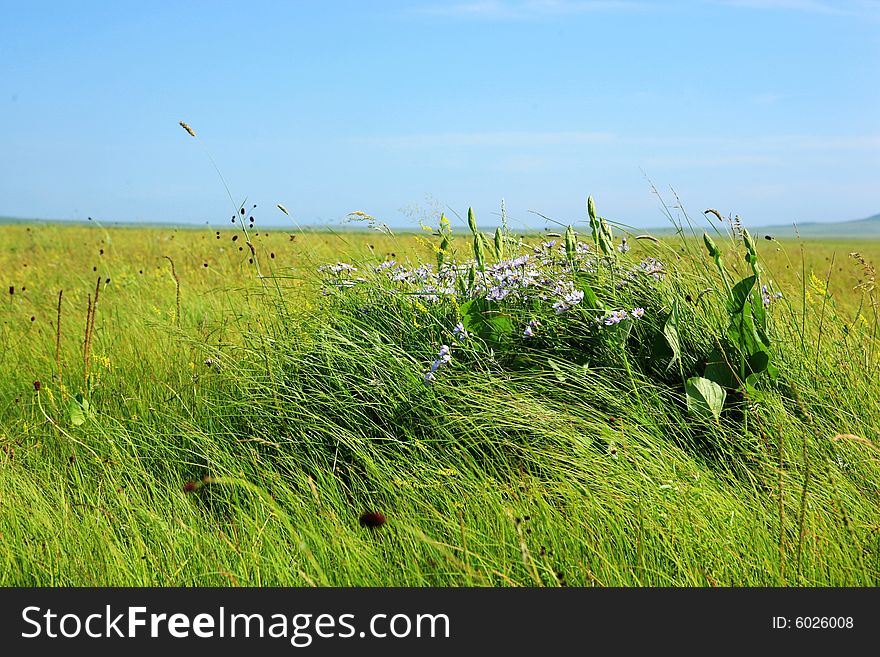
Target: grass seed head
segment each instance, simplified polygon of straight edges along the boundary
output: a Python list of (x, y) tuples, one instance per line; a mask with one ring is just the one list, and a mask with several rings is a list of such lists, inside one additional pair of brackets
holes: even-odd
[(377, 511), (366, 511), (361, 514), (359, 520), (360, 526), (374, 529), (378, 528), (386, 523), (386, 519), (385, 515)]

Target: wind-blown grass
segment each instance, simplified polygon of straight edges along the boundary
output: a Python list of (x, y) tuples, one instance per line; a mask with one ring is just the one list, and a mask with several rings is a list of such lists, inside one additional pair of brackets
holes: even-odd
[[(322, 250), (316, 236), (273, 234), (252, 237), (263, 263), (279, 264), (264, 282), (246, 283), (247, 256), (228, 235), (178, 231), (173, 242), (160, 232), (127, 251), (114, 252), (125, 231), (108, 234), (100, 274), (107, 278), (96, 313), (90, 381), (84, 389), (82, 320), (95, 273), (80, 260), (81, 280), (50, 270), (46, 255), (64, 229), (29, 236), (12, 226), (16, 266), (28, 259), (31, 283), (5, 301), (0, 413), (0, 582), (6, 585), (526, 585), (554, 586), (877, 585), (880, 571), (880, 389), (875, 298), (866, 286), (846, 297), (834, 280), (778, 256), (775, 243), (756, 246), (762, 275), (781, 296), (767, 307), (768, 346), (776, 373), (731, 383), (717, 420), (688, 401), (686, 380), (706, 375), (705, 363), (719, 343), (733, 356), (722, 276), (699, 241), (628, 240), (631, 251), (602, 252), (599, 234), (575, 235), (575, 252), (502, 232), (499, 253), (492, 237), (454, 238), (440, 226), (432, 249), (385, 235), (345, 236), (349, 243)], [(590, 288), (603, 310), (588, 295), (556, 313), (557, 298), (484, 300), (492, 289), (475, 264), (472, 284), (468, 278), (476, 241), (489, 271), (499, 261), (529, 255), (572, 284), (559, 298)], [(420, 290), (423, 280), (393, 281), (386, 260), (396, 260), (412, 272), (429, 263), (435, 272), (452, 262), (463, 267), (448, 290)], [(719, 247), (732, 283), (752, 275), (743, 241), (733, 236)], [(56, 384), (55, 318), (59, 287), (63, 287), (63, 387)], [(360, 525), (365, 510), (381, 511), (388, 521), (377, 529)], [(644, 317), (606, 324), (613, 311), (644, 309)], [(176, 310), (177, 287), (164, 256), (177, 262), (181, 309)], [(343, 260), (358, 271), (315, 270)], [(579, 280), (570, 259), (594, 266)], [(662, 276), (641, 265), (648, 257), (662, 263)], [(673, 306), (678, 357), (669, 341)], [(431, 371), (446, 344), (452, 357)], [(212, 240), (228, 250), (212, 253)]]

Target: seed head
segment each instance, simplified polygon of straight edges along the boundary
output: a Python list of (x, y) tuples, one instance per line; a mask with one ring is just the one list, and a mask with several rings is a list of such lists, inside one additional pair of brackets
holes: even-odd
[(711, 237), (706, 233), (704, 233), (703, 236), (704, 243), (706, 247), (710, 257), (714, 258), (720, 255), (720, 252)]
[(373, 529), (380, 527), (386, 523), (386, 517), (381, 512), (375, 511), (365, 511), (360, 515), (359, 522), (361, 526)]
[(195, 137), (196, 135), (195, 133), (189, 125), (183, 121), (178, 122), (180, 125), (190, 136)]
[(755, 256), (757, 255), (753, 240), (750, 234), (747, 229), (743, 229), (742, 234), (743, 241), (746, 248), (750, 256)]

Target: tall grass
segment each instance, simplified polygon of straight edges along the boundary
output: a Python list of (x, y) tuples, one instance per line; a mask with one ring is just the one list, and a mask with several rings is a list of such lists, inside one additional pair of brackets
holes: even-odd
[[(3, 373), (0, 385), (0, 582), (7, 585), (369, 585), (586, 586), (877, 585), (880, 571), (880, 395), (874, 291), (841, 283), (785, 259), (777, 241), (749, 247), (731, 226), (718, 226), (719, 268), (699, 240), (639, 241), (602, 222), (593, 208), (593, 226), (575, 226), (553, 246), (505, 231), (457, 236), (441, 224), (431, 242), (374, 233), (346, 236), (347, 244), (319, 235), (251, 232), (247, 239), (260, 254), (262, 282), (254, 281), (248, 253), (226, 232), (117, 231), (98, 249), (94, 229), (7, 227), (7, 271), (21, 273), (27, 260), (28, 294), (11, 294), (3, 310)], [(765, 308), (772, 375), (731, 338), (732, 315), (727, 288), (755, 274), (755, 267), (776, 297)], [(503, 263), (525, 255), (562, 287), (557, 295), (549, 284), (498, 299), (490, 284)], [(721, 361), (731, 363), (722, 406), (694, 395), (693, 379), (709, 379)], [(86, 316), (95, 259), (104, 278), (100, 311)], [(92, 326), (91, 366), (74, 327), (77, 314)], [(59, 249), (89, 240), (95, 252), (85, 259)], [(358, 518), (369, 509), (388, 518), (380, 527), (363, 526)], [(65, 325), (52, 326), (62, 287)], [(170, 280), (165, 255), (177, 262), (176, 281)], [(48, 254), (70, 264), (57, 271)]]

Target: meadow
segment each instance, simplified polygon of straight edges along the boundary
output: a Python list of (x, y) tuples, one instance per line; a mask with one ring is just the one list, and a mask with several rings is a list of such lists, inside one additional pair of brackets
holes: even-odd
[(0, 224), (0, 584), (26, 586), (876, 586), (880, 581), (880, 341), (873, 263), (880, 262), (880, 241), (784, 240), (744, 233), (739, 226), (715, 220), (708, 239), (627, 235), (595, 215), (551, 236), (480, 231), (476, 218), (454, 234), (445, 219), (422, 233), (261, 230), (259, 208), (247, 208), (229, 229), (40, 224)]

